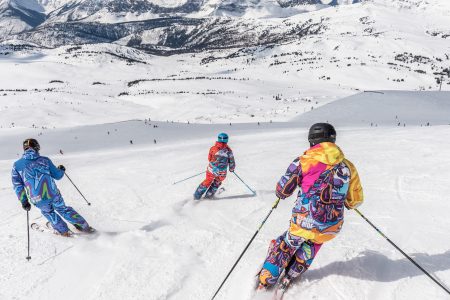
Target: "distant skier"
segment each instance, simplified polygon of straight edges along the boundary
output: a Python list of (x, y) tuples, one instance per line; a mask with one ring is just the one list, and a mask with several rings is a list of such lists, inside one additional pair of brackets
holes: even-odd
[(301, 156), (293, 161), (276, 186), (276, 194), (278, 198), (284, 199), (292, 195), (297, 186), (301, 188), (292, 211), (292, 216), (289, 229), (276, 239), (271, 242), (267, 257), (259, 274), (259, 284), (258, 289), (264, 289), (273, 286), (285, 270), (285, 275), (282, 279), (278, 289), (285, 290), (293, 278), (297, 278), (309, 268), (323, 243), (332, 239), (339, 233), (344, 221), (344, 207), (351, 209), (355, 208), (363, 202), (363, 193), (358, 173), (353, 164), (345, 158), (343, 153), (335, 143), (336, 137), (336, 132), (332, 125), (325, 123), (317, 123), (310, 128), (308, 139), (311, 147)]
[(85, 232), (91, 232), (93, 230), (82, 216), (70, 207), (66, 206), (54, 179), (58, 180), (64, 177), (65, 167), (60, 164), (57, 168), (48, 157), (39, 156), (40, 146), (37, 140), (33, 139), (26, 139), (23, 143), (24, 154), (21, 159), (14, 163), (12, 171), (12, 181), (15, 192), (24, 210), (29, 211), (31, 208), (30, 202), (36, 206), (51, 224), (57, 233), (63, 236), (71, 236), (72, 232), (69, 229), (66, 223), (62, 220), (61, 216), (73, 225), (77, 230)]
[(218, 135), (218, 139), (214, 146), (210, 148), (208, 157), (209, 163), (206, 173), (206, 179), (199, 185), (194, 194), (194, 199), (199, 200), (206, 191), (205, 198), (212, 198), (217, 191), (223, 180), (225, 180), (227, 173), (227, 169), (228, 167), (230, 172), (234, 172), (235, 168), (235, 162), (233, 153), (231, 149), (227, 144), (229, 139), (228, 135), (225, 133), (221, 133)]

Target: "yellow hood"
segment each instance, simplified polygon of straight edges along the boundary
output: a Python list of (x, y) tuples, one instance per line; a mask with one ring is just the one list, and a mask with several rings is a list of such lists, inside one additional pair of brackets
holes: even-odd
[(344, 154), (341, 150), (336, 144), (328, 142), (324, 142), (317, 145), (307, 150), (302, 157), (308, 161), (315, 160), (323, 163), (327, 165), (336, 165), (344, 160)]

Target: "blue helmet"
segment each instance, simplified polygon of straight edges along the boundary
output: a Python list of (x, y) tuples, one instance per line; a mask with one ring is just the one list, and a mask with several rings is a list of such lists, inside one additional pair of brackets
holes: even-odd
[(228, 135), (225, 133), (220, 133), (218, 136), (218, 140), (216, 141), (224, 143), (228, 143), (228, 139), (229, 139)]

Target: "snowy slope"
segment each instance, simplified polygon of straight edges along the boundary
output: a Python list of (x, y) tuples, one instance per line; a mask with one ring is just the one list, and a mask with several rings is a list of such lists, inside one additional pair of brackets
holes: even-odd
[[(58, 183), (67, 203), (79, 210), (100, 231), (97, 236), (75, 239), (64, 239), (45, 234), (31, 233), (31, 262), (26, 262), (26, 245), (25, 216), (16, 201), (10, 187), (9, 172), (13, 159), (3, 148), (0, 154), (0, 188), (2, 230), (5, 234), (0, 237), (3, 261), (0, 278), (2, 299), (209, 299), (275, 200), (273, 192), (274, 185), (290, 162), (307, 147), (306, 130), (293, 123), (284, 124), (281, 129), (275, 124), (264, 124), (264, 130), (255, 124), (233, 125), (230, 144), (234, 149), (238, 165), (237, 171), (258, 193), (254, 198), (239, 181), (230, 174), (225, 183), (226, 191), (215, 200), (193, 203), (191, 194), (201, 178), (193, 179), (173, 187), (172, 182), (204, 170), (207, 151), (217, 132), (228, 129), (227, 124), (216, 127), (158, 123), (158, 130), (148, 125), (149, 134), (143, 142), (139, 128), (146, 127), (143, 122), (98, 125), (103, 134), (97, 141), (90, 138), (94, 128), (83, 127), (66, 130), (50, 130), (41, 137), (42, 153), (49, 154), (57, 164), (64, 163), (71, 177), (94, 205), (88, 208), (66, 178)], [(449, 240), (445, 238), (450, 224), (445, 215), (450, 206), (441, 198), (450, 192), (446, 182), (450, 174), (447, 166), (450, 162), (447, 156), (436, 156), (448, 142), (441, 137), (449, 135), (450, 126), (386, 128), (338, 128), (339, 144), (347, 155), (358, 167), (365, 187), (366, 201), (361, 210), (408, 253), (446, 284), (450, 283)], [(344, 229), (339, 237), (325, 245), (311, 268), (301, 281), (292, 287), (285, 299), (446, 299), (446, 295), (396, 251), (353, 212), (347, 212)], [(282, 233), (287, 227), (293, 202), (291, 198), (280, 204), (224, 287), (218, 299), (250, 299), (254, 275), (265, 254), (270, 239)], [(19, 150), (22, 137), (35, 134), (34, 130), (2, 129), (0, 143)], [(153, 144), (153, 129), (163, 132), (157, 145)], [(31, 213), (32, 219), (43, 222), (34, 208)], [(139, 142), (132, 146), (127, 141), (132, 138)], [(65, 150), (65, 155), (55, 154), (60, 148)], [(112, 130), (108, 137), (106, 129)]]
[[(388, 236), (448, 287), (450, 283), (450, 258), (448, 186), (450, 158), (446, 155), (450, 137), (449, 66), (450, 54), (448, 22), (450, 2), (441, 0), (416, 0), (326, 1), (332, 8), (313, 1), (216, 1), (108, 1), (109, 6), (77, 6), (78, 2), (41, 0), (37, 2), (52, 17), (39, 27), (0, 44), (0, 225), (1, 229), (0, 299), (151, 299), (210, 299), (275, 200), (274, 186), (290, 162), (307, 148), (307, 128), (315, 121), (332, 121), (338, 128), (338, 143), (348, 158), (357, 166), (364, 185), (366, 201), (360, 209)], [(449, 299), (445, 294), (353, 212), (349, 211), (341, 235), (324, 246), (308, 273), (291, 289), (284, 299), (359, 299)], [(11, 189), (10, 172), (13, 161), (20, 156), (22, 140), (28, 137), (39, 138), (42, 154), (67, 167), (67, 172), (93, 204), (89, 207), (66, 178), (57, 183), (67, 203), (82, 213), (99, 232), (94, 236), (69, 239), (31, 232), (31, 262), (26, 262), (25, 216)], [(294, 196), (279, 204), (217, 298), (251, 300), (255, 273), (264, 259), (269, 241), (287, 229)], [(174, 186), (173, 182), (205, 170), (207, 153), (218, 132), (229, 132), (237, 163), (237, 173), (258, 192), (254, 197), (231, 173), (224, 183), (225, 191), (215, 200), (192, 202), (192, 193), (201, 180), (201, 176)], [(7, 26), (24, 26), (23, 18), (9, 18)], [(36, 208), (31, 211), (32, 221), (44, 222)], [(69, 18), (88, 18), (71, 23), (51, 23)], [(154, 20), (169, 12), (180, 15), (175, 18)], [(140, 4), (155, 10), (139, 11)]]
[(33, 0), (0, 0), (0, 41), (7, 37), (33, 28), (44, 22), (45, 18), (44, 11), (37, 1)]
[(71, 3), (75, 3), (80, 2), (77, 0), (37, 0), (37, 1), (44, 9), (46, 13), (46, 14), (50, 13), (55, 10)]
[[(282, 65), (268, 66), (276, 59), (290, 57), (291, 45), (273, 49), (248, 49), (255, 60), (246, 67), (247, 51), (238, 51), (225, 63), (218, 53), (157, 58), (127, 47), (104, 45), (98, 46), (71, 47), (43, 51), (28, 47), (19, 52), (4, 46), (0, 63), (0, 192), (2, 229), (7, 233), (1, 236), (3, 262), (0, 272), (1, 299), (209, 299), (274, 201), (273, 187), (291, 160), (307, 148), (305, 123), (256, 123), (265, 120), (288, 120), (315, 107), (305, 118), (321, 110), (327, 114), (326, 103), (371, 87), (397, 89), (403, 86), (419, 90), (429, 76), (414, 72), (414, 79), (401, 83), (384, 78), (401, 71), (385, 68), (374, 62), (369, 73), (384, 75), (365, 77), (362, 67), (332, 68), (320, 63), (308, 64), (302, 73), (310, 76), (286, 73)], [(360, 171), (368, 200), (361, 210), (395, 241), (444, 282), (450, 282), (449, 241), (445, 237), (450, 224), (445, 216), (448, 206), (441, 196), (448, 194), (448, 157), (440, 154), (446, 146), (450, 126), (433, 126), (442, 121), (434, 106), (423, 106), (433, 93), (390, 93), (405, 96), (413, 102), (397, 99), (396, 111), (422, 106), (409, 114), (408, 127), (372, 127), (356, 118), (339, 128), (339, 143)], [(445, 299), (445, 295), (378, 236), (358, 217), (350, 211), (342, 235), (324, 247), (310, 271), (286, 298), (353, 299)], [(32, 261), (26, 264), (24, 215), (14, 198), (9, 177), (11, 165), (20, 152), (21, 141), (28, 136), (38, 137), (42, 145), (42, 153), (67, 166), (69, 174), (93, 204), (91, 208), (84, 205), (80, 197), (66, 179), (59, 184), (68, 204), (77, 208), (100, 232), (98, 236), (88, 239), (67, 240), (32, 232)], [(204, 170), (207, 151), (219, 131), (229, 131), (238, 164), (238, 172), (259, 194), (252, 198), (245, 187), (231, 175), (227, 180), (221, 200), (204, 202), (194, 205), (190, 200), (200, 177), (173, 187), (172, 182)], [(250, 299), (254, 275), (265, 254), (268, 242), (287, 228), (292, 200), (287, 200), (277, 209), (221, 293), (220, 299)], [(392, 106), (370, 110), (373, 120), (393, 120)], [(432, 111), (431, 127), (409, 126), (422, 122), (422, 112)], [(324, 81), (311, 76), (315, 72), (329, 72), (334, 80)], [(345, 100), (336, 102), (336, 112), (355, 108)], [(118, 122), (126, 120), (146, 118), (153, 121)], [(193, 122), (225, 124), (194, 126)], [(438, 109), (449, 116), (444, 103)], [(40, 216), (35, 209), (31, 212), (33, 220)], [(236, 124), (237, 119), (248, 124)]]
[[(450, 92), (415, 92), (393, 91), (368, 91), (362, 94), (359, 94), (327, 104), (319, 109), (307, 113), (295, 118), (298, 123), (306, 126), (320, 121), (324, 119), (339, 126), (351, 125), (370, 126), (409, 126), (444, 125), (450, 125)], [(378, 111), (384, 112), (381, 115)]]
[(2, 0), (2, 2), (9, 2), (9, 4), (13, 7), (17, 9), (25, 9), (29, 11), (43, 12), (42, 6), (41, 6), (37, 0)]
[[(297, 44), (282, 45), (277, 47), (256, 47), (236, 50), (212, 51), (193, 55), (186, 54), (169, 57), (152, 56), (132, 48), (107, 44), (76, 47), (64, 47), (53, 50), (42, 50), (31, 47), (16, 52), (18, 45), (0, 47), (0, 128), (17, 127), (46, 128), (105, 123), (140, 118), (149, 118), (153, 120), (204, 123), (218, 123), (286, 121), (337, 99), (359, 93), (365, 90), (419, 90), (434, 91), (439, 90), (435, 72), (449, 67), (444, 54), (438, 53), (436, 45), (446, 47), (441, 38), (428, 37), (425, 44), (418, 39), (409, 41), (412, 51), (407, 55), (399, 45), (386, 55), (382, 55), (384, 48), (375, 48), (374, 37), (361, 37), (363, 44), (350, 38), (339, 46), (339, 50), (332, 50), (339, 44), (335, 39), (323, 40), (316, 38)], [(450, 82), (446, 74), (443, 78), (442, 90), (449, 91)], [(17, 118), (21, 111), (32, 109), (34, 113), (26, 118)], [(64, 122), (59, 123), (63, 115)]]

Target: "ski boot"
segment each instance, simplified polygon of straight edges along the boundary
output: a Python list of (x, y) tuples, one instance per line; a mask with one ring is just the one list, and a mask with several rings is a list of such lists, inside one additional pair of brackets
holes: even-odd
[(266, 290), (266, 291), (270, 290), (275, 286), (268, 283), (268, 280), (272, 278), (272, 274), (267, 270), (263, 269), (257, 274), (257, 281), (256, 290)]
[[(259, 284), (261, 284), (260, 277), (261, 276), (261, 272), (263, 272), (263, 266), (262, 264), (259, 270), (256, 275), (255, 289), (257, 289)], [(266, 257), (269, 256), (269, 255), (276, 245), (276, 240), (274, 239), (270, 242)], [(267, 273), (268, 276), (271, 273)]]
[(268, 289), (267, 286), (266, 286), (259, 282), (259, 283), (256, 287), (256, 292), (265, 291), (269, 290)]
[(203, 195), (207, 189), (207, 187), (202, 185), (203, 184), (200, 184), (193, 195), (194, 200), (200, 200)]
[(218, 185), (214, 183), (208, 188), (208, 189), (206, 193), (204, 198), (208, 199), (212, 199), (218, 190), (220, 184)]
[(215, 191), (208, 190), (205, 195), (204, 198), (207, 199), (212, 199), (214, 197), (215, 193)]
[(287, 275), (280, 280), (279, 281), (277, 287), (275, 291), (274, 298), (272, 299), (277, 300), (282, 300), (292, 281), (292, 279)]
[(68, 231), (63, 233), (60, 233), (58, 234), (64, 237), (71, 237), (73, 236), (73, 232), (69, 230)]
[(283, 295), (284, 293), (289, 287), (292, 281), (293, 280), (289, 277), (291, 276), (285, 275), (280, 281), (278, 285), (278, 291), (281, 291)]
[(81, 226), (77, 224), (73, 224), (74, 227), (79, 231), (85, 233), (91, 233), (95, 232), (95, 229), (89, 226), (88, 226), (85, 228), (84, 228)]
[[(47, 230), (53, 233), (53, 234), (65, 237), (73, 237), (73, 232), (70, 230), (69, 230), (65, 232), (61, 233), (54, 229), (50, 222), (46, 222), (45, 226)], [(39, 226), (36, 227), (38, 227), (37, 230), (40, 231), (39, 228)], [(35, 224), (37, 225), (36, 222)], [(33, 229), (33, 226), (32, 227)]]

